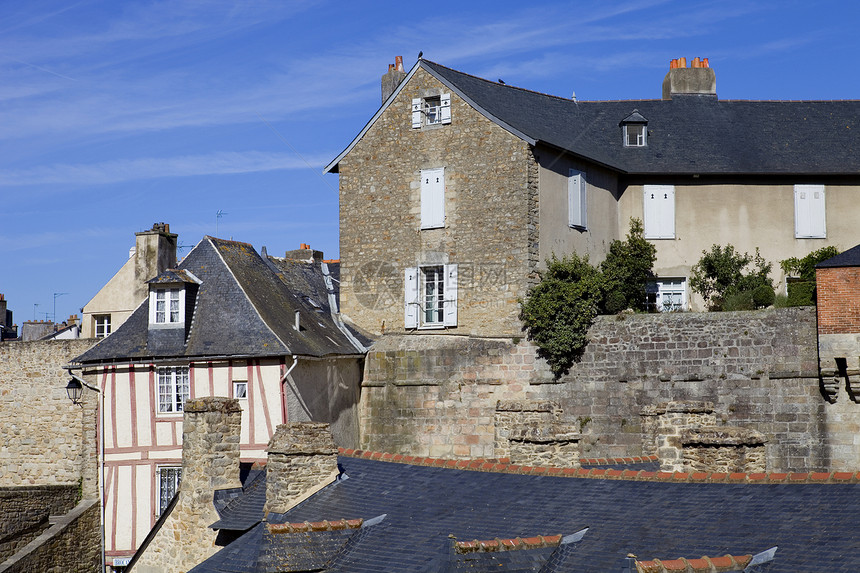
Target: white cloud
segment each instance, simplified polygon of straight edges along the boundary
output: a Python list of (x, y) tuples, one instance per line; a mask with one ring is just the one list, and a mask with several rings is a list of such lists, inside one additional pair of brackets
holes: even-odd
[(314, 169), (320, 168), (329, 160), (329, 155), (301, 159), (292, 154), (260, 152), (246, 152), (218, 152), (210, 154), (160, 158), (123, 159), (91, 164), (57, 164), (41, 166), (29, 169), (9, 169), (0, 171), (0, 186), (19, 186), (53, 184), (73, 185), (94, 185), (155, 178), (247, 173), (291, 169), (307, 169), (306, 159)]

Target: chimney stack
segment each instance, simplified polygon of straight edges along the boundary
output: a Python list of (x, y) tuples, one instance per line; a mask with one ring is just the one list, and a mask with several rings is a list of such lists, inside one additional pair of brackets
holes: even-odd
[(284, 513), (335, 480), (338, 474), (337, 451), (328, 423), (301, 422), (279, 425), (267, 448), (268, 456), (266, 484), (267, 482), (265, 513)]
[(381, 83), (382, 104), (386, 101), (397, 88), (406, 75), (403, 65), (402, 55), (395, 58), (395, 64), (389, 64), (388, 72), (382, 76)]
[(662, 86), (662, 100), (671, 100), (673, 95), (701, 95), (716, 96), (716, 86), (715, 73), (709, 66), (708, 58), (696, 58), (691, 61), (691, 67), (688, 68), (686, 58), (678, 58), (670, 61), (670, 69), (664, 79)]

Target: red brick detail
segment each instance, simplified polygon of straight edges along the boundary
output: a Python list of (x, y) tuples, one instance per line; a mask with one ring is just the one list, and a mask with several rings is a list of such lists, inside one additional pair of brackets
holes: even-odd
[(860, 271), (860, 267), (821, 268), (816, 270), (818, 334), (851, 334), (860, 332)]

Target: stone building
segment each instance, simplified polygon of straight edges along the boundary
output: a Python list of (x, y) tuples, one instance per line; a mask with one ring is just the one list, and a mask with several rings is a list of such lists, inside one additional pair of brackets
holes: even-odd
[(860, 242), (856, 197), (860, 187), (860, 101), (734, 101), (717, 98), (715, 71), (697, 58), (690, 67), (676, 60), (664, 79), (661, 99), (588, 102), (548, 95), (485, 80), (421, 58), (408, 73), (394, 67), (383, 78), (383, 104), (351, 143), (325, 169), (339, 174), (343, 313), (357, 325), (374, 334), (413, 331), (484, 336), (519, 335), (518, 303), (548, 257), (576, 252), (599, 263), (612, 240), (623, 238), (633, 217), (643, 220), (645, 235), (658, 248), (652, 297), (658, 309), (700, 308), (688, 289), (689, 269), (712, 244), (732, 244), (742, 252), (760, 251), (769, 262), (801, 256), (826, 245)]
[(110, 563), (119, 568), (127, 562), (173, 498), (184, 475), (181, 467), (183, 435), (182, 416), (186, 401), (211, 396), (236, 398), (246, 415), (242, 420), (237, 462), (247, 466), (265, 458), (265, 448), (278, 424), (306, 420), (330, 423), (339, 445), (358, 445), (357, 401), (366, 340), (355, 334), (339, 320), (337, 301), (337, 265), (323, 262), (322, 253), (305, 247), (276, 258), (257, 251), (249, 244), (206, 237), (174, 269), (167, 269), (146, 281), (147, 294), (120, 327), (74, 360), (84, 376), (102, 391), (105, 405), (104, 436), (106, 550)]

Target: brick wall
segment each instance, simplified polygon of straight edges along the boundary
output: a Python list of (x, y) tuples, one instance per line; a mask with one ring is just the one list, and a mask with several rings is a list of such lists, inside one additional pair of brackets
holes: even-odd
[(363, 449), (439, 457), (493, 457), (494, 414), (497, 400), (552, 400), (563, 408), (562, 418), (582, 431), (582, 455), (586, 457), (623, 457), (643, 455), (642, 407), (673, 401), (712, 401), (716, 423), (759, 430), (766, 438), (768, 471), (855, 468), (860, 462), (860, 444), (853, 443), (860, 423), (860, 407), (846, 399), (834, 405), (823, 399), (819, 386), (814, 309), (803, 308), (731, 313), (684, 313), (598, 317), (589, 334), (591, 341), (580, 363), (556, 384), (543, 360), (535, 358), (535, 348), (526, 341), (429, 336), (384, 336), (374, 345), (367, 357), (360, 411)]
[[(96, 469), (97, 453), (94, 423), (97, 403), (92, 392), (87, 392), (89, 400), (83, 405), (71, 404), (65, 389), (70, 376), (61, 368), (89, 348), (94, 341), (81, 339), (34, 342), (5, 342), (0, 345), (0, 472), (0, 486), (43, 484), (77, 484), (82, 477), (82, 468)], [(85, 497), (96, 494), (95, 484), (88, 478)], [(87, 474), (94, 478), (94, 471)]]
[(860, 267), (838, 267), (816, 269), (817, 295), (818, 329), (820, 334), (839, 334), (860, 333)]
[[(382, 115), (340, 163), (340, 203), (341, 307), (344, 314), (359, 326), (373, 333), (404, 331), (404, 269), (425, 264), (457, 263), (459, 275), (458, 326), (449, 333), (480, 335), (516, 335), (519, 331), (517, 297), (524, 295), (531, 274), (538, 262), (538, 166), (528, 145), (479, 114), (455, 94), (451, 94), (452, 124), (411, 128), (411, 99), (450, 91), (424, 70), (418, 70)], [(445, 167), (445, 228), (420, 230), (420, 170)]]

